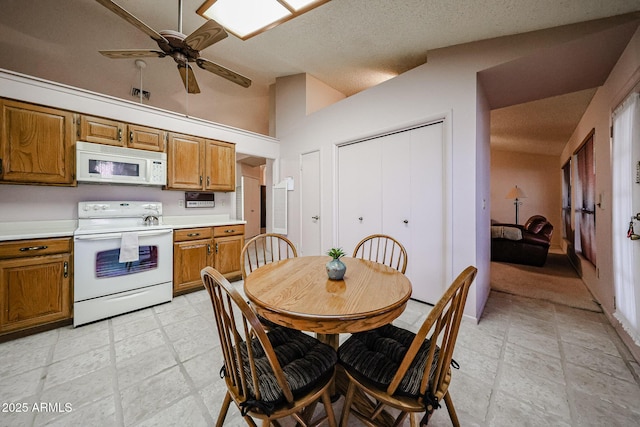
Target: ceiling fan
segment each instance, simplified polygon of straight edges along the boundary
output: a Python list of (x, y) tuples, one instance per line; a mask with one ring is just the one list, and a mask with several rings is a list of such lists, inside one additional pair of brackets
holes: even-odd
[(195, 62), (200, 68), (213, 73), (246, 88), (251, 85), (251, 80), (216, 63), (200, 57), (200, 51), (227, 37), (227, 33), (223, 27), (214, 20), (209, 20), (188, 36), (182, 35), (182, 0), (179, 0), (179, 31), (165, 30), (157, 32), (120, 6), (111, 0), (95, 0), (148, 35), (158, 44), (160, 50), (135, 49), (131, 50), (100, 50), (101, 54), (109, 58), (120, 59), (150, 57), (158, 57), (163, 58), (170, 55), (175, 61), (187, 92), (192, 94), (201, 93), (192, 68), (189, 64)]

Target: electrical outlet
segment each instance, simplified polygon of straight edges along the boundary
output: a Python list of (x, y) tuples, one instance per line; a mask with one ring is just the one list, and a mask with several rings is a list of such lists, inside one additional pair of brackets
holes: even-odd
[(178, 206), (182, 208), (184, 208), (184, 200), (182, 199), (181, 198), (178, 202)]

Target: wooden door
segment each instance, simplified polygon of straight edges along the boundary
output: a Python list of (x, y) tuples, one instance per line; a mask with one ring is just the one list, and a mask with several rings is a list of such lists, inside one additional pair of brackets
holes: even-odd
[(74, 114), (66, 111), (43, 107), (10, 100), (1, 100), (0, 104), (2, 108), (2, 132), (0, 138), (0, 180), (12, 182), (68, 185), (74, 183), (75, 159), (73, 144), (75, 140), (74, 123)]
[(381, 202), (381, 171), (382, 165), (381, 142), (378, 138), (368, 141), (339, 147), (338, 156), (338, 236), (338, 245), (348, 254), (352, 253), (357, 243), (363, 238), (371, 234), (380, 233), (382, 228)]
[(244, 244), (244, 240), (242, 235), (235, 235), (237, 236), (220, 237), (214, 238), (215, 248), (215, 256), (214, 265), (217, 270), (228, 278), (240, 277), (241, 273), (240, 257), (242, 248)]
[(243, 208), (244, 220), (246, 221), (245, 228), (245, 237), (248, 239), (260, 234), (260, 224), (261, 220), (260, 216), (261, 212), (261, 189), (259, 180), (253, 177), (243, 176), (242, 179), (243, 183), (242, 185)]
[(170, 189), (186, 189), (199, 190), (203, 189), (204, 149), (204, 139), (186, 135), (170, 133), (168, 140), (168, 183), (167, 187)]
[(315, 151), (301, 155), (301, 193), (301, 240), (299, 248), (298, 248), (300, 255), (322, 255), (321, 240), (321, 236), (320, 197), (320, 151)]
[(131, 148), (162, 152), (165, 151), (166, 132), (162, 130), (136, 125), (128, 124), (128, 147)]
[(204, 188), (211, 191), (235, 191), (235, 184), (236, 180), (235, 173), (235, 145), (228, 143), (212, 140), (206, 140), (205, 145), (205, 155), (206, 159), (205, 170), (206, 180)]
[(96, 117), (82, 115), (80, 118), (80, 140), (83, 141), (108, 145), (121, 146), (125, 146), (125, 140), (126, 124), (114, 120)]
[(202, 287), (200, 272), (204, 267), (213, 265), (213, 239), (198, 240), (174, 243), (174, 280), (173, 278), (174, 295)]
[(0, 261), (0, 332), (7, 332), (35, 326), (59, 320), (71, 318), (70, 287), (70, 254), (59, 254), (46, 256), (4, 260)]

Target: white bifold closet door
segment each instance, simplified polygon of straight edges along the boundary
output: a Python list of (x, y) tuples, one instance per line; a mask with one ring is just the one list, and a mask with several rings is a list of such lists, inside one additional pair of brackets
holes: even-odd
[(439, 299), (448, 285), (446, 271), (447, 260), (446, 249), (447, 227), (446, 210), (445, 154), (442, 122), (431, 124), (339, 147), (338, 156), (338, 242), (349, 255), (360, 240), (370, 234), (381, 233), (394, 237), (404, 245), (408, 254), (407, 274), (413, 285), (412, 298), (433, 304)]

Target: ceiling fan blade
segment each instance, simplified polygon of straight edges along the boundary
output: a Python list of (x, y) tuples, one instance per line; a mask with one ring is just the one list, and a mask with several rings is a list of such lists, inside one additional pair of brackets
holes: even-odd
[(105, 56), (114, 59), (140, 58), (147, 57), (159, 57), (161, 58), (167, 55), (163, 52), (151, 50), (137, 49), (133, 49), (131, 50), (103, 50), (98, 52)]
[(166, 39), (160, 34), (131, 14), (123, 8), (110, 0), (95, 0), (99, 3), (116, 14), (130, 23), (148, 35), (154, 40), (159, 43), (163, 43), (168, 44), (168, 40)]
[(197, 58), (196, 61), (197, 65), (201, 68), (218, 75), (226, 79), (243, 87), (247, 88), (252, 84), (251, 80), (241, 75), (226, 68), (211, 61), (207, 60), (203, 58)]
[(184, 41), (188, 46), (197, 51), (202, 50), (215, 43), (227, 37), (228, 35), (224, 28), (214, 20), (209, 20), (184, 39)]
[(178, 63), (178, 69), (182, 78), (185, 87), (189, 93), (195, 94), (200, 93), (199, 87), (192, 69), (188, 64), (183, 65)]

